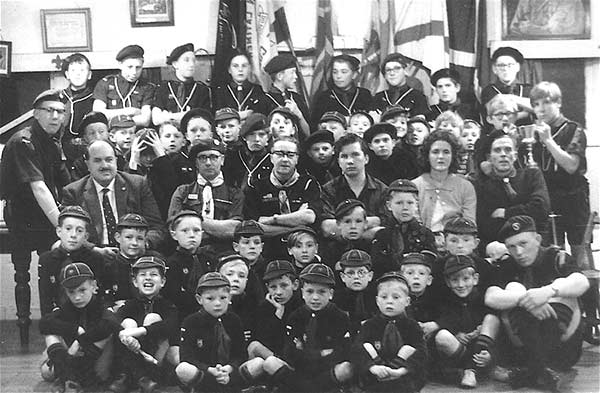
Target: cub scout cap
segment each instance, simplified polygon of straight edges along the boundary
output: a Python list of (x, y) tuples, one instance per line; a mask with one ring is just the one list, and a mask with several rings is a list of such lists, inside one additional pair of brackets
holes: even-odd
[(444, 68), (437, 71), (432, 75), (431, 80), (431, 84), (435, 87), (438, 81), (438, 80), (444, 78), (448, 78), (452, 80), (456, 83), (460, 84), (460, 77), (459, 73), (455, 70), (447, 68)]
[(194, 45), (191, 43), (187, 43), (187, 44), (179, 46), (172, 50), (171, 54), (168, 57), (167, 55), (166, 64), (170, 65), (174, 62), (178, 60), (181, 56), (182, 55), (187, 52), (194, 52)]
[(476, 224), (471, 220), (467, 218), (458, 216), (449, 219), (444, 226), (444, 233), (461, 234), (468, 234), (477, 235), (478, 232)]
[(400, 266), (405, 265), (409, 265), (414, 264), (423, 265), (431, 269), (432, 265), (432, 259), (433, 259), (430, 255), (426, 255), (422, 253), (415, 252), (409, 253), (404, 255), (400, 262)]
[(471, 268), (475, 269), (476, 268), (474, 260), (470, 256), (464, 255), (450, 255), (445, 258), (444, 266), (444, 270), (443, 275), (448, 276), (467, 268)]
[(60, 275), (60, 282), (63, 287), (68, 288), (76, 288), (84, 282), (89, 279), (94, 279), (94, 274), (88, 265), (82, 262), (76, 262), (67, 265), (61, 270)]
[(299, 276), (301, 280), (311, 283), (316, 283), (328, 285), (333, 286), (335, 285), (335, 277), (333, 272), (331, 268), (325, 264), (319, 263), (312, 263), (305, 267), (301, 272)]
[(40, 107), (43, 102), (52, 101), (63, 102), (65, 97), (61, 90), (54, 89), (48, 89), (39, 94), (34, 100), (32, 104), (32, 108), (36, 109)]
[(400, 272), (396, 271), (391, 271), (384, 274), (380, 277), (378, 278), (376, 282), (378, 285), (381, 283), (388, 281), (399, 281), (405, 285), (408, 290), (410, 287), (408, 282), (406, 278)]
[(360, 60), (357, 58), (353, 56), (346, 54), (341, 54), (336, 56), (335, 56), (331, 59), (330, 66), (331, 67), (333, 67), (334, 62), (339, 61), (344, 61), (348, 63), (353, 71), (358, 71), (360, 64)]
[(220, 273), (216, 272), (208, 272), (201, 277), (198, 282), (196, 290), (196, 294), (200, 294), (203, 289), (215, 288), (222, 287), (230, 287), (230, 282), (225, 276)]
[(162, 258), (155, 256), (142, 256), (131, 266), (131, 270), (134, 271), (140, 269), (152, 268), (154, 267), (159, 268), (163, 274), (166, 270), (166, 262)]
[(240, 136), (243, 137), (252, 132), (262, 130), (268, 130), (269, 126), (267, 118), (264, 114), (258, 113), (253, 113), (247, 117), (244, 123), (241, 127)]
[(380, 134), (388, 134), (394, 141), (397, 137), (397, 133), (396, 129), (392, 124), (383, 122), (385, 123), (379, 123), (375, 124), (365, 131), (364, 136), (364, 140), (366, 143), (370, 143), (374, 137)]
[(273, 279), (278, 278), (286, 274), (296, 277), (297, 275), (296, 271), (294, 267), (291, 262), (284, 260), (274, 260), (269, 262), (267, 266), (263, 277), (263, 281), (267, 282)]
[(347, 126), (346, 118), (340, 113), (336, 111), (329, 111), (324, 113), (321, 117), (319, 121), (319, 123), (321, 123), (329, 121), (334, 121), (338, 122), (342, 124), (344, 128)]
[(275, 74), (279, 72), (287, 69), (296, 67), (296, 59), (293, 55), (289, 54), (279, 54), (271, 59), (265, 66), (264, 69), (267, 74)]
[(184, 115), (181, 120), (179, 129), (184, 135), (187, 131), (187, 126), (191, 119), (196, 118), (202, 118), (206, 120), (211, 126), (213, 126), (214, 118), (210, 112), (202, 108), (193, 108)]
[(288, 242), (291, 234), (302, 232), (300, 233), (306, 233), (312, 235), (316, 240), (317, 236), (317, 235), (315, 231), (310, 227), (303, 225), (295, 227), (294, 227), (290, 233), (288, 235)]
[(262, 227), (261, 227), (259, 223), (253, 220), (245, 220), (236, 225), (234, 232), (234, 236), (237, 237), (242, 236), (247, 237), (256, 236), (254, 235), (262, 236), (264, 235), (264, 231)]
[(306, 140), (304, 144), (306, 150), (310, 149), (310, 147), (316, 143), (323, 142), (329, 143), (333, 146), (335, 142), (334, 137), (332, 132), (327, 130), (320, 130), (311, 134)]
[(269, 119), (272, 119), (273, 115), (277, 113), (281, 114), (284, 117), (289, 119), (297, 126), (299, 122), (299, 120), (297, 116), (287, 107), (283, 106), (279, 107), (278, 107), (271, 111), (269, 115)]
[(336, 265), (336, 270), (341, 270), (347, 267), (360, 267), (364, 266), (370, 269), (372, 265), (371, 258), (369, 254), (362, 250), (352, 249), (343, 253), (340, 259)]
[(79, 125), (78, 130), (78, 134), (82, 136), (86, 127), (91, 124), (98, 123), (102, 123), (108, 126), (108, 119), (102, 112), (92, 111), (85, 115), (82, 119)]
[(344, 217), (357, 207), (361, 207), (366, 210), (364, 203), (356, 199), (346, 199), (337, 205), (335, 210), (334, 215), (336, 219), (340, 219)]
[(518, 234), (524, 232), (537, 232), (536, 226), (534, 220), (529, 216), (523, 215), (518, 216), (514, 216), (509, 218), (501, 228), (498, 234), (498, 237), (501, 242), (505, 242), (506, 239), (510, 237)]
[(137, 45), (128, 45), (123, 48), (118, 52), (116, 56), (116, 60), (121, 62), (129, 58), (143, 58), (144, 54), (144, 50), (141, 46)]
[(76, 218), (81, 219), (89, 223), (91, 222), (91, 218), (88, 212), (84, 210), (81, 206), (76, 205), (72, 206), (65, 206), (59, 214), (59, 220), (68, 217), (72, 217)]
[(186, 216), (191, 216), (196, 217), (202, 220), (202, 216), (197, 212), (193, 210), (181, 210), (175, 214), (170, 217), (167, 222), (171, 230), (173, 229), (172, 227), (175, 222), (179, 219)]
[(109, 124), (109, 129), (111, 130), (115, 128), (128, 128), (135, 127), (136, 125), (132, 118), (130, 116), (121, 114), (121, 115), (114, 116), (110, 121)]
[(133, 213), (129, 213), (120, 217), (119, 222), (118, 220), (117, 228), (148, 228), (149, 226), (145, 218), (138, 214)]
[(521, 64), (524, 62), (524, 58), (521, 52), (518, 50), (514, 48), (510, 47), (500, 47), (492, 54), (492, 58), (491, 59), (494, 64), (498, 58), (502, 56), (508, 56), (512, 57), (515, 61)]
[(246, 259), (240, 255), (238, 254), (231, 254), (220, 257), (216, 266), (216, 271), (220, 271), (221, 268), (226, 264), (230, 262), (237, 261), (241, 262), (239, 263), (247, 264)]
[(238, 111), (234, 109), (229, 107), (225, 107), (220, 109), (216, 111), (215, 116), (215, 120), (216, 122), (225, 120), (234, 119), (240, 120), (240, 117)]
[(388, 119), (390, 119), (395, 117), (399, 115), (407, 115), (411, 112), (408, 109), (400, 105), (389, 106), (382, 114), (381, 119), (382, 122)]
[(405, 179), (397, 179), (392, 182), (388, 187), (388, 192), (402, 192), (409, 193), (418, 194), (418, 189), (416, 185), (412, 181)]
[(195, 159), (198, 154), (205, 151), (216, 151), (222, 154), (226, 153), (225, 152), (225, 148), (224, 144), (217, 140), (213, 139), (209, 141), (200, 143), (192, 147), (189, 154), (189, 159), (191, 160)]

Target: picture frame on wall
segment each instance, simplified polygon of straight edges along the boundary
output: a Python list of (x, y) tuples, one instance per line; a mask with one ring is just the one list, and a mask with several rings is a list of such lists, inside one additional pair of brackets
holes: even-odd
[(43, 53), (49, 53), (72, 52), (84, 52), (92, 50), (91, 21), (91, 13), (89, 8), (75, 8), (71, 9), (41, 9), (41, 21), (43, 44)]
[(502, 40), (567, 40), (590, 39), (591, 29), (590, 0), (502, 0)]
[(131, 27), (170, 26), (174, 26), (173, 0), (130, 0)]
[(12, 46), (12, 42), (8, 41), (0, 41), (0, 77), (9, 77), (11, 73), (11, 68)]

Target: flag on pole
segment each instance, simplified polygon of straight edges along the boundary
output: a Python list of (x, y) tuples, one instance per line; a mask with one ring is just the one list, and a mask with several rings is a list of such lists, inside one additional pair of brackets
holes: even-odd
[(332, 21), (331, 14), (332, 16), (331, 0), (319, 0), (317, 11), (317, 27), (315, 48), (316, 52), (313, 76), (311, 87), (311, 97), (315, 97), (317, 92), (327, 89), (327, 69), (333, 56), (333, 44)]
[(216, 86), (224, 83), (228, 78), (228, 65), (227, 63), (234, 52), (244, 48), (245, 40), (244, 42), (245, 14), (245, 3), (237, 0), (220, 0), (219, 3), (216, 44), (215, 47), (215, 58), (211, 74), (211, 86)]
[(272, 58), (278, 54), (277, 45), (277, 39), (275, 31), (275, 18), (274, 9), (280, 7), (279, 1), (267, 0), (246, 0), (246, 49), (250, 55), (252, 68), (253, 73), (251, 77), (252, 81), (261, 85), (264, 90), (268, 90), (271, 84), (270, 76), (265, 73), (263, 68), (268, 62)]
[(476, 64), (477, 39), (479, 30), (478, 23), (478, 8), (481, 0), (463, 0), (461, 1), (451, 1), (446, 3), (449, 23), (449, 45), (450, 67), (459, 73), (461, 81), (461, 91), (463, 98), (470, 96), (472, 97), (474, 75)]

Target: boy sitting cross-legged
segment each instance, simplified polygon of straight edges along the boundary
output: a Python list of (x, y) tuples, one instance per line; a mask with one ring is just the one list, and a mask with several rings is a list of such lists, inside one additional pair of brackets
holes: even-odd
[(424, 367), (426, 352), (422, 332), (416, 321), (406, 316), (405, 310), (410, 302), (409, 293), (409, 286), (404, 276), (397, 272), (389, 272), (380, 277), (377, 283), (377, 305), (379, 309), (379, 313), (364, 323), (353, 347), (353, 357), (357, 370), (361, 387), (367, 391), (418, 392), (425, 383)]

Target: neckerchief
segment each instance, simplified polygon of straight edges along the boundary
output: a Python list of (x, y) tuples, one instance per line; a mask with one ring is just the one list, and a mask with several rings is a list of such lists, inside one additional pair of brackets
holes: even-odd
[(380, 353), (382, 358), (388, 360), (393, 359), (396, 357), (399, 350), (403, 345), (403, 340), (400, 333), (397, 328), (395, 323), (395, 319), (390, 319), (383, 317), (387, 322), (384, 331), (381, 344), (382, 346)]
[(498, 174), (493, 166), (491, 171), (490, 177), (497, 179), (502, 182), (503, 186), (508, 198), (511, 202), (515, 200), (518, 195), (512, 186), (510, 182), (510, 178), (516, 176), (516, 170), (513, 166), (507, 174)]

